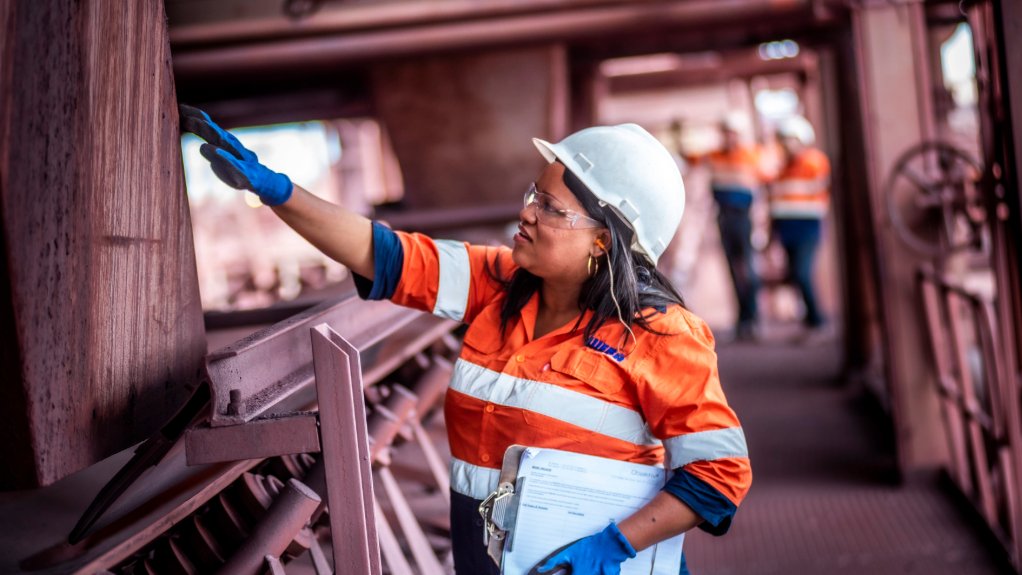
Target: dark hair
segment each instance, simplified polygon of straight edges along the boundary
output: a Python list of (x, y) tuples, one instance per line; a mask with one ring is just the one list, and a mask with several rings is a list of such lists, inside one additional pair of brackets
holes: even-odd
[[(586, 341), (606, 322), (618, 318), (618, 304), (621, 316), (630, 328), (635, 325), (653, 333), (666, 335), (651, 328), (650, 319), (657, 313), (665, 312), (667, 306), (678, 304), (684, 307), (683, 298), (667, 277), (661, 273), (646, 255), (632, 250), (633, 232), (628, 224), (612, 209), (603, 205), (570, 170), (565, 169), (563, 181), (580, 202), (589, 216), (604, 224), (609, 230), (611, 241), (605, 255), (600, 258), (598, 271), (583, 284), (579, 297), (579, 311), (594, 310), (584, 329), (583, 337)], [(519, 267), (509, 279), (501, 273), (498, 265), (496, 270), (489, 270), (489, 275), (504, 286), (507, 294), (500, 313), (502, 335), (512, 318), (516, 317), (532, 296), (541, 287), (542, 279)], [(611, 266), (613, 270), (613, 298), (612, 293)], [(577, 322), (573, 329), (580, 327)]]

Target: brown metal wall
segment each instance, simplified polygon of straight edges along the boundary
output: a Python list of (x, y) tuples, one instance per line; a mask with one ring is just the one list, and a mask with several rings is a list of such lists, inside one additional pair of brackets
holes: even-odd
[(532, 136), (556, 140), (566, 135), (568, 98), (564, 49), (555, 46), (462, 55), (440, 56), (378, 65), (372, 71), (374, 102), (380, 119), (387, 128), (401, 166), (408, 206), (418, 208), (517, 202), (544, 163), (531, 142)]
[(187, 204), (183, 190), (175, 97), (163, 3), (128, 0), (13, 0), (2, 3), (0, 22), (4, 37), (0, 63), (0, 223), (3, 229), (3, 259), (8, 271), (0, 282), (0, 332), (4, 337), (4, 371), (0, 394), (0, 456), (6, 472), (0, 475), (0, 488), (43, 486), (128, 446), (154, 431), (183, 400), (188, 385), (195, 382), (205, 345)]

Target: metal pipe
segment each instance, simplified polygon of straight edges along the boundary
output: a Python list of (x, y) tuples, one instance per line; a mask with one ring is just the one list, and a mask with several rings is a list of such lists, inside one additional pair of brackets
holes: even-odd
[(265, 566), (265, 555), (278, 557), (307, 523), (321, 501), (320, 497), (311, 489), (299, 481), (292, 478), (288, 482), (284, 490), (271, 506), (263, 520), (258, 524), (252, 534), (234, 554), (221, 571), (221, 575), (254, 575), (262, 572)]

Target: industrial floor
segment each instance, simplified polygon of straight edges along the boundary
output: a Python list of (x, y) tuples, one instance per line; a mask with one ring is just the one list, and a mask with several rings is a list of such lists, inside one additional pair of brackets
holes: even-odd
[(866, 391), (857, 390), (841, 381), (841, 356), (836, 339), (794, 346), (782, 327), (755, 344), (723, 344), (718, 347), (720, 371), (725, 391), (743, 423), (753, 464), (753, 487), (737, 515), (730, 533), (720, 539), (694, 531), (684, 543), (693, 575), (788, 575), (989, 574), (1012, 573), (998, 545), (942, 477), (917, 478), (909, 485), (896, 484), (894, 456), (887, 433), (888, 419)]

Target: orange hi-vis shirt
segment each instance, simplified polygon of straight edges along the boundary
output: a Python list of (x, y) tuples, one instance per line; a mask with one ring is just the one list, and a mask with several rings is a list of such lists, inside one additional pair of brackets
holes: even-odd
[(718, 150), (707, 155), (706, 160), (710, 169), (711, 180), (710, 184), (718, 203), (736, 203), (749, 206), (769, 175), (763, 171), (761, 152), (756, 146), (741, 145), (730, 150)]
[(660, 336), (635, 327), (636, 341), (620, 351), (622, 328), (617, 322), (603, 326), (589, 342), (583, 341), (581, 328), (572, 332), (573, 322), (539, 338), (533, 338), (539, 295), (534, 295), (508, 327), (504, 338), (500, 332), (500, 312), (505, 296), (504, 287), (486, 271), (498, 269), (509, 278), (516, 268), (509, 248), (486, 247), (398, 232), (403, 255), (402, 268), (391, 301), (469, 324), (445, 401), (445, 416), (452, 456), (452, 490), (480, 501), (496, 489), (504, 451), (512, 444), (559, 449), (634, 462), (681, 468), (712, 486), (737, 507), (752, 482), (745, 437), (735, 414), (728, 405), (719, 382), (713, 336), (703, 321), (680, 306), (672, 306), (652, 319), (654, 329), (671, 335)]
[(809, 148), (800, 152), (784, 167), (776, 180), (770, 187), (769, 199), (770, 213), (773, 219), (822, 219), (826, 214), (829, 204), (829, 194), (830, 164), (828, 158), (820, 150)]

